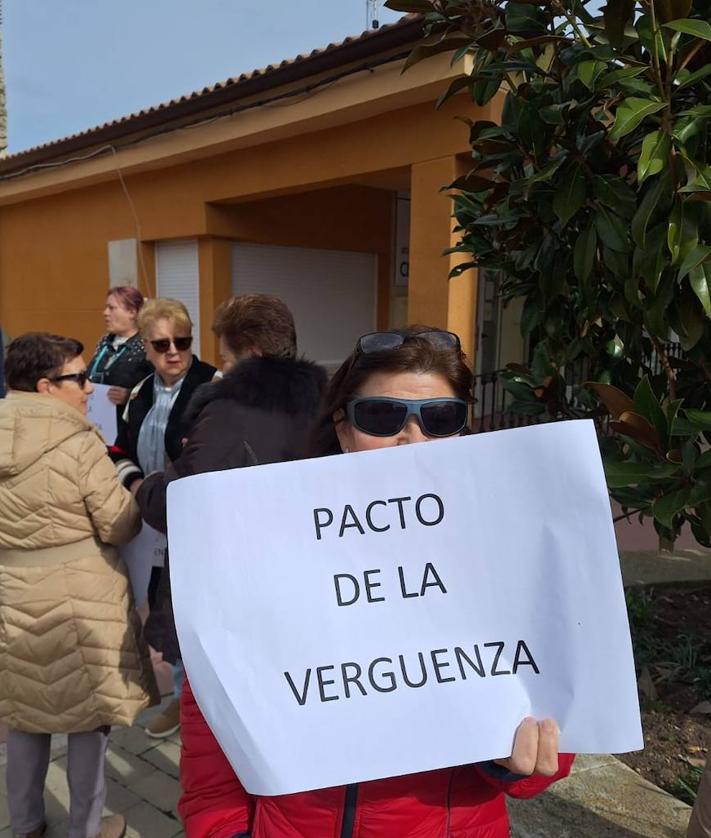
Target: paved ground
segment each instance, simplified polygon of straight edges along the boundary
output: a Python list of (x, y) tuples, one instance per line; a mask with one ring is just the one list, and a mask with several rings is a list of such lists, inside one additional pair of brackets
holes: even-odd
[[(511, 801), (512, 838), (683, 838), (690, 811), (689, 807), (642, 779), (634, 772), (610, 756), (583, 756), (578, 759), (572, 776), (533, 801)], [(178, 780), (179, 736), (160, 742), (147, 738), (140, 725), (130, 729), (115, 730), (112, 734), (107, 767), (108, 785), (107, 813), (123, 812), (130, 823), (126, 838), (175, 838), (184, 834), (175, 812), (180, 790)], [(684, 551), (679, 556), (659, 558), (653, 555), (628, 555), (623, 557), (623, 573), (626, 583), (711, 579), (711, 551)], [(68, 791), (65, 774), (66, 758), (66, 740), (58, 736), (54, 738), (53, 757), (47, 781), (46, 802), (50, 827), (46, 838), (65, 838), (68, 806)], [(5, 793), (5, 759), (2, 730), (0, 730), (0, 838), (11, 838)], [(167, 688), (165, 665), (158, 664), (157, 670), (165, 692)]]
[[(152, 740), (146, 736), (140, 726), (127, 729), (116, 729), (112, 732), (107, 759), (107, 777), (108, 789), (106, 813), (124, 813), (128, 821), (127, 838), (171, 838), (185, 834), (175, 812), (180, 793), (178, 774), (180, 743), (178, 735), (164, 741)], [(69, 794), (66, 779), (66, 737), (54, 736), (53, 741), (53, 753), (47, 780), (45, 799), (49, 827), (46, 838), (66, 838)], [(4, 745), (0, 745), (0, 838), (11, 838), (5, 791), (5, 762)]]
[[(545, 794), (531, 801), (509, 801), (513, 838), (683, 838), (690, 811), (689, 807), (643, 780), (633, 771), (610, 756), (582, 756), (577, 759), (573, 775), (555, 786)], [(108, 758), (108, 796), (106, 813), (122, 812), (130, 823), (126, 838), (176, 838), (184, 835), (175, 811), (180, 792), (178, 780), (179, 740), (177, 736), (158, 744), (146, 736), (140, 728), (113, 732)], [(46, 800), (49, 829), (46, 838), (66, 838), (68, 791), (65, 774), (65, 743), (57, 736), (47, 783)], [(11, 838), (4, 794), (0, 794), (0, 838)], [(4, 766), (0, 766), (0, 778), (4, 787)]]

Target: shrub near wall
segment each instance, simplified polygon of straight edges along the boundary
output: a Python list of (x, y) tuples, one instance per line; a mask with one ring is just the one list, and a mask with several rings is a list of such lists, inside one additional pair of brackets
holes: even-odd
[[(472, 171), (451, 185), (460, 242), (453, 250), (469, 256), (454, 274), (475, 266), (498, 272), (503, 299), (524, 298), (522, 329), (535, 348), (530, 366), (510, 369), (507, 378), (515, 409), (550, 419), (593, 416), (599, 423), (609, 489), (627, 513), (652, 516), (659, 535), (672, 542), (686, 523), (701, 544), (711, 547), (711, 140), (711, 0), (612, 0), (598, 13), (591, 2), (568, 0), (551, 3), (459, 0), (388, 0), (390, 9), (424, 13), (428, 37), (409, 55), (408, 66), (439, 52), (452, 52), (454, 60), (469, 54), (471, 68), (444, 91), (440, 101), (465, 90), (481, 106), (501, 92), (504, 97), (501, 124), (468, 120), (472, 152)], [(566, 388), (564, 370), (582, 362), (591, 381), (585, 387)], [(669, 352), (670, 341), (681, 343), (681, 358)]]

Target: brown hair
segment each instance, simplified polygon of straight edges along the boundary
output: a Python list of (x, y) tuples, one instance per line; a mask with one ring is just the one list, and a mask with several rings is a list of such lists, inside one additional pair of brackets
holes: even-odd
[(264, 356), (294, 358), (297, 350), (295, 325), (292, 314), (284, 302), (278, 297), (265, 294), (246, 294), (233, 297), (221, 304), (215, 312), (212, 329), (218, 338), (222, 337), (233, 352), (238, 355), (253, 347), (259, 349)]
[(123, 308), (134, 311), (138, 314), (144, 303), (144, 298), (141, 292), (136, 288), (129, 286), (116, 286), (109, 289), (107, 298), (114, 295), (123, 307)]
[(185, 305), (178, 300), (167, 298), (159, 298), (147, 302), (139, 313), (138, 325), (143, 337), (148, 339), (151, 330), (158, 319), (166, 319), (172, 322), (176, 330), (184, 332), (186, 337), (192, 335), (192, 321)]
[(418, 333), (436, 331), (433, 327), (413, 325), (399, 331), (405, 338), (404, 343), (396, 349), (370, 353), (362, 353), (356, 350), (347, 358), (329, 382), (322, 404), (322, 408), (312, 443), (312, 453), (316, 456), (341, 453), (335, 428), (334, 414), (340, 410), (345, 412), (347, 403), (358, 396), (370, 376), (376, 373), (387, 373), (396, 374), (406, 372), (439, 374), (446, 379), (458, 398), (471, 402), (473, 377), (463, 352), (452, 349), (437, 348), (426, 339), (418, 337)]
[(15, 338), (8, 347), (5, 360), (5, 374), (8, 387), (13, 390), (29, 392), (35, 392), (37, 383), (41, 378), (50, 378), (60, 374), (65, 363), (72, 360), (81, 354), (84, 348), (81, 342), (74, 339), (43, 332), (29, 332)]

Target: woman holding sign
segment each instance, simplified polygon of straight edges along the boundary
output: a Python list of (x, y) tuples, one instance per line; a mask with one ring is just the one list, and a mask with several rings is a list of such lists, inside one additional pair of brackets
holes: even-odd
[(147, 359), (144, 345), (137, 323), (139, 313), (144, 303), (143, 295), (135, 288), (124, 286), (110, 288), (103, 312), (107, 333), (100, 340), (88, 367), (91, 381), (96, 384), (108, 385), (109, 389), (107, 394), (110, 401), (118, 406), (125, 404), (132, 388), (153, 371), (153, 367)]
[[(213, 736), (187, 684), (182, 697), (183, 756), (180, 769), (184, 792), (180, 807), (188, 838), (295, 838), (308, 835), (312, 838), (385, 838), (415, 836), (419, 838), (505, 838), (510, 834), (504, 795), (527, 799), (568, 773), (574, 757), (558, 753), (558, 729), (554, 720), (523, 719), (516, 731), (511, 730), (512, 754), (505, 759), (277, 797), (248, 796)], [(408, 330), (373, 333), (360, 337), (355, 350), (331, 380), (317, 432), (316, 454), (346, 453), (448, 438), (465, 433), (472, 378), (456, 334), (425, 327), (412, 327)]]

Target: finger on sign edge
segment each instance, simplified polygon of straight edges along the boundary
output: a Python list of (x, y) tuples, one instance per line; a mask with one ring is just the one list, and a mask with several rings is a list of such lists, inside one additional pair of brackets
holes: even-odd
[(553, 719), (547, 718), (538, 723), (539, 732), (538, 743), (538, 750), (535, 768), (535, 773), (545, 776), (552, 776), (558, 771), (559, 765), (558, 759), (559, 747), (559, 727)]

